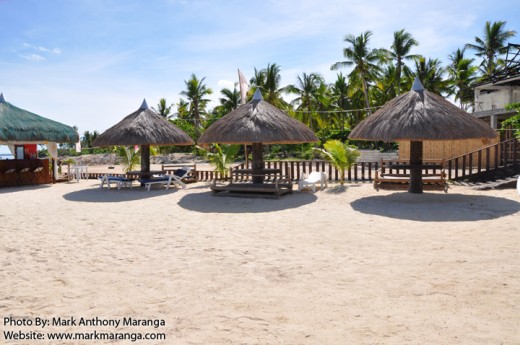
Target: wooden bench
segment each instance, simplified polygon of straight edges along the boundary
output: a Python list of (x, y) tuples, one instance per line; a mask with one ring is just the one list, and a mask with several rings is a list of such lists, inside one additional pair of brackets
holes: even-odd
[[(260, 174), (252, 174), (252, 169), (233, 169), (231, 176), (232, 180), (226, 185), (221, 184), (219, 185), (216, 178), (210, 186), (210, 188), (215, 196), (221, 196), (251, 197), (272, 198), (279, 198), (283, 195), (292, 193), (293, 189), (293, 185), (290, 179), (281, 175), (282, 171), (279, 169), (263, 169)], [(262, 183), (242, 182), (245, 175), (256, 177), (271, 178), (273, 179)], [(232, 179), (234, 175), (235, 180)]]
[[(380, 189), (399, 190), (408, 189), (410, 182), (410, 170), (411, 166), (405, 162), (394, 162), (381, 160), (379, 170), (375, 171), (375, 176), (373, 181), (374, 187), (377, 191)], [(448, 186), (444, 169), (444, 160), (429, 161), (423, 161), (422, 170), (422, 178), (423, 190), (444, 190), (447, 194)]]
[(197, 175), (196, 164), (163, 164), (161, 170), (165, 171), (167, 175), (168, 174), (172, 174), (176, 172), (177, 170), (185, 168), (191, 168), (186, 176), (182, 178), (182, 182), (186, 183), (197, 182)]

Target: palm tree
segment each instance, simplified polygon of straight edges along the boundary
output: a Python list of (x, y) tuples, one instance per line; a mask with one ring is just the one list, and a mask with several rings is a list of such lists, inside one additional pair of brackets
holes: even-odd
[(184, 96), (188, 99), (190, 105), (189, 108), (189, 113), (191, 118), (194, 122), (194, 127), (197, 138), (198, 137), (202, 128), (202, 121), (204, 117), (205, 113), (205, 109), (210, 100), (203, 97), (212, 94), (212, 90), (206, 87), (204, 83), (205, 77), (199, 80), (197, 78), (193, 73), (188, 81), (185, 80), (186, 90), (179, 93)]
[(133, 148), (128, 147), (124, 146), (115, 147), (116, 152), (119, 157), (123, 166), (123, 170), (125, 173), (129, 171), (135, 170), (140, 164), (141, 160), (141, 155), (138, 151)]
[(237, 83), (235, 83), (233, 90), (226, 88), (221, 89), (220, 93), (224, 96), (219, 99), (220, 105), (217, 107), (221, 107), (222, 111), (226, 114), (239, 107), (240, 106), (241, 96), (239, 91), (237, 88)]
[(214, 171), (218, 172), (222, 178), (227, 177), (227, 173), (229, 168), (229, 164), (233, 163), (238, 152), (240, 148), (240, 145), (225, 145), (221, 146), (214, 143), (215, 153), (209, 151), (201, 147), (197, 146), (197, 148), (205, 152), (206, 156), (209, 160), (211, 164), (215, 167)]
[[(415, 60), (415, 75), (419, 78), (423, 85), (426, 90), (439, 94), (448, 94), (450, 90), (449, 88), (448, 81), (444, 79), (444, 74), (445, 70), (442, 66), (440, 60), (436, 59), (428, 59), (421, 57)], [(412, 74), (408, 76), (408, 80), (407, 87), (410, 89), (413, 82), (414, 76)]]
[[(342, 75), (342, 73), (339, 73), (335, 82), (330, 85), (330, 92), (331, 102), (334, 109), (341, 110), (347, 110), (351, 108), (351, 102), (349, 96), (349, 86), (345, 76)], [(343, 131), (345, 122), (349, 123), (349, 127), (353, 127), (355, 124), (351, 120), (351, 116), (346, 112), (341, 112), (340, 119), (341, 128)]]
[(455, 100), (459, 100), (461, 109), (468, 110), (468, 104), (472, 104), (474, 100), (474, 94), (470, 86), (476, 79), (477, 67), (472, 65), (474, 59), (468, 59), (464, 57), (465, 48), (460, 49), (449, 55), (450, 64), (447, 67), (447, 71), (450, 77), (449, 79), (451, 91), (451, 93), (455, 95)]
[(395, 61), (395, 78), (393, 86), (394, 92), (392, 97), (400, 94), (402, 90), (401, 89), (401, 76), (403, 69), (408, 69), (403, 60), (412, 60), (418, 57), (418, 55), (410, 54), (411, 49), (415, 46), (418, 46), (419, 44), (411, 35), (403, 29), (394, 32), (394, 40), (391, 46), (391, 50), (383, 50), (388, 56), (391, 60)]
[(168, 118), (170, 117), (171, 109), (173, 105), (174, 104), (167, 105), (167, 101), (165, 98), (161, 98), (157, 106), (157, 109), (152, 107), (153, 110), (160, 115), (166, 118)]
[(254, 77), (250, 81), (252, 87), (250, 92), (254, 92), (258, 87), (262, 94), (264, 100), (273, 105), (279, 108), (283, 109), (287, 109), (288, 105), (281, 96), (281, 94), (285, 89), (280, 87), (281, 77), (280, 73), (281, 69), (278, 65), (269, 63), (267, 68), (259, 71), (255, 68)]
[(319, 96), (318, 94), (321, 88), (325, 83), (323, 77), (316, 73), (312, 73), (308, 74), (305, 73), (301, 76), (297, 76), (297, 85), (289, 85), (284, 88), (284, 91), (298, 95), (291, 103), (291, 105), (296, 106), (296, 110), (301, 112), (303, 115), (303, 122), (307, 124), (312, 130), (314, 127), (312, 117), (313, 113), (319, 106)]
[(352, 45), (343, 49), (343, 55), (348, 60), (334, 63), (331, 67), (331, 70), (336, 70), (342, 67), (355, 66), (349, 76), (352, 85), (352, 81), (356, 80), (360, 81), (365, 98), (365, 105), (369, 114), (371, 113), (370, 109), (369, 90), (369, 81), (374, 80), (376, 75), (380, 68), (377, 63), (384, 59), (381, 50), (377, 49), (370, 49), (368, 44), (369, 40), (372, 35), (372, 31), (367, 31), (356, 37), (350, 34), (345, 37), (344, 41), (348, 42)]
[(491, 77), (496, 70), (498, 56), (507, 52), (507, 40), (516, 35), (516, 31), (505, 29), (506, 21), (500, 21), (492, 23), (487, 21), (485, 25), (483, 38), (475, 37), (475, 44), (467, 43), (466, 47), (476, 51), (476, 55), (483, 58), (481, 65), (484, 78), (485, 77)]
[(318, 151), (324, 155), (335, 167), (338, 171), (340, 176), (340, 182), (342, 186), (344, 184), (345, 176), (345, 171), (351, 168), (351, 167), (356, 161), (360, 154), (358, 150), (339, 140), (328, 140), (324, 145), (324, 149), (314, 148)]

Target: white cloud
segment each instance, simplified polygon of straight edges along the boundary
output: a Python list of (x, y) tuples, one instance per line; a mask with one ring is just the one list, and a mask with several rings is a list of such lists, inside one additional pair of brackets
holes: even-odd
[(42, 56), (37, 54), (22, 54), (19, 56), (29, 61), (34, 61), (36, 62), (46, 60), (45, 57)]

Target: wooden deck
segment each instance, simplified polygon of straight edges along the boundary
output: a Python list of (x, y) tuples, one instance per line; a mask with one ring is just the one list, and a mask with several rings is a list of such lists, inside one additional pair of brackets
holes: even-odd
[(278, 180), (273, 183), (267, 183), (257, 184), (248, 182), (244, 183), (233, 182), (226, 184), (218, 184), (216, 180), (211, 184), (210, 188), (215, 196), (229, 196), (236, 197), (259, 198), (273, 198), (278, 199), (283, 195), (292, 193), (293, 187), (292, 182), (288, 180)]

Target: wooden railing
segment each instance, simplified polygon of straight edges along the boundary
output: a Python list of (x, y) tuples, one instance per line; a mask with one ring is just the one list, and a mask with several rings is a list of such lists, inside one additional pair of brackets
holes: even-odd
[(517, 139), (511, 139), (492, 145), (488, 146), (478, 150), (446, 160), (446, 168), (448, 175), (448, 179), (452, 180), (463, 179), (471, 179), (477, 181), (491, 179), (500, 174), (508, 171), (517, 172), (520, 167), (520, 145)]
[[(317, 160), (315, 161), (266, 161), (263, 166), (267, 169), (281, 169), (282, 175), (289, 178), (294, 181), (298, 181), (303, 173), (309, 173), (314, 171), (323, 172), (327, 174), (329, 181), (339, 181), (340, 177), (338, 172), (334, 166), (328, 161)], [(345, 180), (350, 181), (371, 181), (378, 167), (378, 162), (361, 162), (353, 165), (350, 169), (345, 172)], [(219, 173), (212, 171), (201, 171), (197, 170), (197, 181), (211, 181), (217, 178), (221, 178)], [(234, 180), (247, 181), (251, 178), (251, 175), (245, 174), (237, 174), (233, 171), (246, 168), (244, 162), (230, 169)]]

